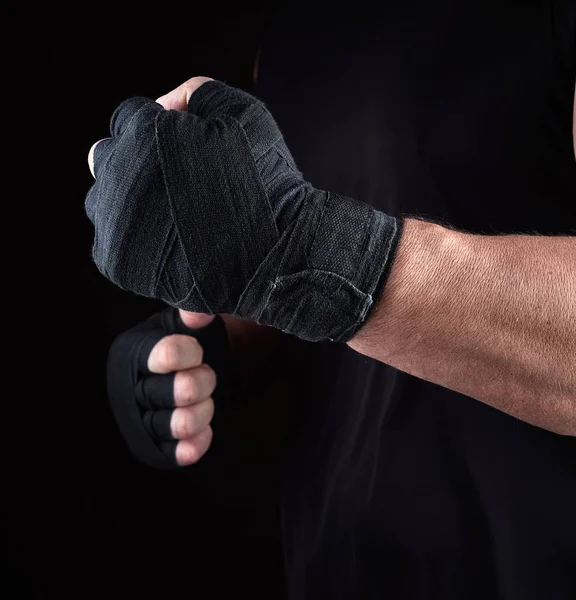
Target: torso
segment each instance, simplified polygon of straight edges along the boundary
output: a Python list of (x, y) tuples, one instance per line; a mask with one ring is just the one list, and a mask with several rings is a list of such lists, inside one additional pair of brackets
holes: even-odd
[[(257, 92), (276, 118), (301, 171), (314, 186), (355, 197), (389, 213), (419, 215), (476, 233), (576, 234), (576, 168), (572, 140), (572, 116), (576, 70), (576, 6), (572, 0), (553, 2), (441, 2), (350, 4), (339, 14), (324, 12), (324, 18), (285, 18), (262, 49)], [(283, 504), (285, 550), (290, 599), (351, 598), (555, 600), (576, 597), (576, 517), (576, 440), (535, 428), (467, 397), (420, 380), (359, 355), (342, 345), (303, 344), (309, 370), (302, 373), (303, 396), (286, 465)]]

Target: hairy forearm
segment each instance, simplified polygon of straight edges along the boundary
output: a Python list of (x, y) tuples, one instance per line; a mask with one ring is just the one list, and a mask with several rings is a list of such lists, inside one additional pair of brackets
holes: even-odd
[(357, 351), (413, 375), (467, 395), (534, 425), (565, 435), (576, 435), (576, 237), (511, 235), (483, 236), (456, 232), (428, 222), (407, 218), (397, 255), (383, 294), (370, 319), (348, 344)]

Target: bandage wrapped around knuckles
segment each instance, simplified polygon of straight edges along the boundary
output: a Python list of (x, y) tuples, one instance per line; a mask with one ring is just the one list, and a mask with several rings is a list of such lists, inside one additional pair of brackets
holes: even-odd
[(151, 99), (138, 97), (125, 100), (116, 110), (111, 120), (111, 138), (97, 145), (94, 158), (95, 181), (86, 198), (86, 212), (96, 228), (92, 256), (100, 272), (121, 288), (141, 295), (160, 299), (174, 307), (211, 314), (226, 313), (275, 327), (309, 341), (350, 339), (369, 315), (382, 290), (398, 243), (403, 222), (358, 201), (311, 186), (298, 170), (276, 122), (264, 104), (252, 95), (218, 81), (207, 81), (192, 94), (187, 112), (167, 110)]

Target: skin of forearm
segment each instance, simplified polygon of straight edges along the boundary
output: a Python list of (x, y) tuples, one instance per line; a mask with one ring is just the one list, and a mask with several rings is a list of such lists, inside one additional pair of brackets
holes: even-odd
[(408, 218), (386, 286), (370, 318), (348, 344), (358, 352), (415, 376), (469, 396), (536, 426), (564, 435), (576, 435), (576, 237), (513, 235), (484, 236), (454, 231), (433, 223)]

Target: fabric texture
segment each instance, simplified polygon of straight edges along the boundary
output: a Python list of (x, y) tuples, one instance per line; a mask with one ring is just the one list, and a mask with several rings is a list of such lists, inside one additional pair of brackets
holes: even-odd
[(191, 96), (188, 112), (171, 111), (146, 98), (132, 98), (119, 105), (111, 120), (112, 139), (98, 146), (95, 155), (95, 182), (86, 199), (86, 210), (95, 227), (93, 258), (100, 271), (120, 287), (147, 296), (158, 298), (177, 308), (211, 314), (227, 313), (275, 327), (309, 341), (350, 339), (368, 317), (384, 285), (401, 233), (401, 221), (354, 199), (315, 188), (300, 173), (273, 118), (264, 103), (249, 94), (218, 81), (208, 81)]
[[(509, 2), (499, 0), (382, 2), (333, 3), (315, 0), (287, 0), (261, 49), (257, 92), (272, 112), (301, 171), (315, 186), (357, 199), (393, 216), (414, 215), (477, 234), (575, 235), (576, 229), (576, 163), (571, 135), (576, 77), (576, 3), (572, 0)], [(422, 380), (361, 355), (342, 344), (294, 342), (303, 367), (290, 373), (300, 392), (293, 397), (293, 431), (285, 459), (282, 490), (283, 537), (289, 600), (374, 600), (573, 600), (576, 596), (576, 440), (534, 427), (469, 397)]]

